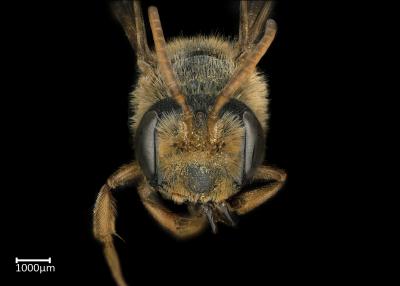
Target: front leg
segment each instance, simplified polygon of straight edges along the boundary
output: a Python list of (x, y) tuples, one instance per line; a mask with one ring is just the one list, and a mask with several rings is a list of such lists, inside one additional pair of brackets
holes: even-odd
[(102, 187), (96, 200), (93, 215), (93, 231), (95, 238), (102, 243), (105, 257), (116, 283), (120, 286), (125, 286), (127, 285), (122, 275), (121, 269), (117, 253), (113, 241), (113, 235), (116, 235), (115, 228), (116, 208), (115, 203), (115, 199), (113, 198), (112, 191), (117, 188), (125, 185), (129, 183), (133, 183), (141, 178), (141, 174), (138, 166), (135, 162), (131, 164), (124, 165), (112, 175), (109, 178), (106, 183)]
[(156, 191), (147, 184), (143, 183), (138, 189), (140, 197), (143, 203), (146, 208), (157, 222), (161, 224), (165, 229), (176, 237), (182, 239), (188, 238), (195, 235), (199, 233), (204, 229), (207, 224), (207, 221), (204, 215), (194, 212), (191, 213), (187, 216), (183, 216), (173, 212), (164, 206), (160, 200)]
[(286, 179), (287, 175), (283, 170), (275, 169), (271, 167), (267, 166), (261, 166), (256, 172), (252, 180), (252, 184), (261, 184), (261, 186), (254, 189), (250, 191), (245, 191), (232, 198), (229, 202), (231, 207), (233, 211), (240, 215), (244, 214), (254, 209), (259, 206), (265, 202), (279, 191), (283, 185)]

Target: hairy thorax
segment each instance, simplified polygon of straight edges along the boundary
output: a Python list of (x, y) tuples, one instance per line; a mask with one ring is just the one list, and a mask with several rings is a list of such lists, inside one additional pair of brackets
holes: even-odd
[[(167, 49), (174, 70), (181, 88), (186, 97), (190, 106), (196, 105), (211, 106), (215, 98), (227, 83), (232, 76), (234, 71), (237, 67), (235, 61), (238, 56), (232, 43), (219, 37), (208, 37), (198, 36), (191, 38), (178, 38), (172, 41), (168, 42)], [(167, 91), (165, 84), (157, 67), (146, 66), (142, 68), (137, 85), (132, 93), (131, 102), (131, 106), (133, 110), (132, 125), (133, 132), (137, 129), (139, 123), (144, 114), (152, 105), (161, 100), (170, 97)], [(258, 72), (254, 72), (250, 77), (248, 81), (239, 88), (233, 97), (247, 105), (254, 113), (263, 128), (264, 132), (267, 130), (267, 124), (268, 114), (267, 110), (268, 104), (268, 94), (267, 85), (264, 76)], [(206, 116), (209, 110), (205, 110)]]

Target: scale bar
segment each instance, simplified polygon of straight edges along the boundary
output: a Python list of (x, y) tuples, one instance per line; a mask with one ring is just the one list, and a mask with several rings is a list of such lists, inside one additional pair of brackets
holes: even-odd
[(20, 259), (17, 257), (16, 256), (15, 261), (16, 264), (20, 262), (46, 262), (51, 263), (51, 257), (50, 257), (47, 259)]

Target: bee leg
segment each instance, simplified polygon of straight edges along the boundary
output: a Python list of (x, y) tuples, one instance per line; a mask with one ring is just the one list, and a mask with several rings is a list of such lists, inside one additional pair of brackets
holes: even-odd
[(115, 201), (112, 195), (114, 189), (132, 182), (132, 183), (140, 177), (140, 173), (137, 164), (133, 163), (121, 167), (120, 169), (110, 176), (106, 183), (102, 187), (96, 200), (93, 215), (93, 231), (95, 238), (101, 242), (102, 244), (105, 257), (113, 276), (118, 286), (125, 286), (127, 285), (123, 277), (117, 253), (113, 241), (113, 235), (116, 235), (115, 228), (116, 208)]
[[(283, 185), (286, 179), (287, 175), (283, 170), (275, 169), (271, 167), (267, 166), (261, 166), (256, 172), (253, 178), (253, 181), (248, 187), (252, 188), (252, 184), (256, 186), (249, 191), (245, 191), (232, 198), (229, 202), (231, 209), (240, 215), (248, 212), (254, 209), (259, 206), (265, 202), (279, 191)], [(257, 186), (261, 184), (261, 186)]]
[(143, 203), (146, 208), (157, 222), (170, 233), (179, 239), (183, 239), (191, 237), (199, 233), (204, 229), (207, 224), (207, 220), (201, 213), (192, 211), (188, 216), (185, 216), (175, 213), (164, 206), (160, 200), (159, 201), (158, 194), (151, 187), (146, 184), (142, 184), (138, 189), (141, 199)]

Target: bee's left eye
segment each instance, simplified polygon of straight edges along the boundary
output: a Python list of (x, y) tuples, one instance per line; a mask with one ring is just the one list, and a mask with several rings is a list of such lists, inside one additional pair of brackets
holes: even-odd
[(156, 178), (156, 148), (157, 150), (156, 141), (156, 128), (158, 117), (156, 111), (148, 111), (143, 117), (138, 127), (136, 135), (136, 144), (135, 148), (137, 160), (144, 174), (150, 182), (154, 182)]

